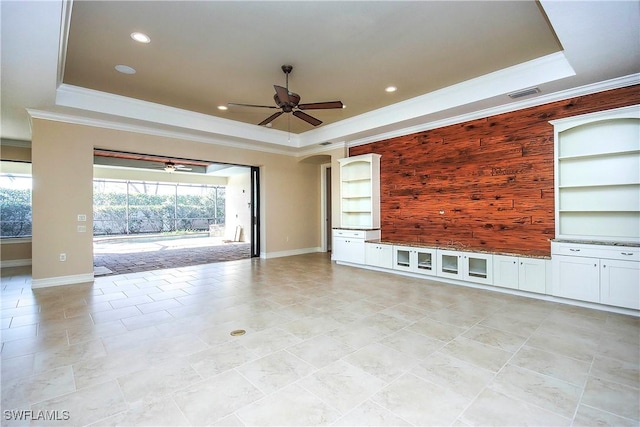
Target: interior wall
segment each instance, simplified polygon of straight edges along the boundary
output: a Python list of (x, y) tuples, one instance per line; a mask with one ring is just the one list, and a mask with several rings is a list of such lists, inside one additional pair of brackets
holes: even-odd
[(350, 156), (376, 152), (381, 155), (381, 227), (383, 240), (430, 245), (448, 245), (512, 253), (550, 255), (550, 239), (554, 239), (554, 149), (552, 120), (640, 103), (639, 85), (562, 101), (350, 148)]
[[(34, 225), (33, 248), (33, 279), (37, 280), (55, 277), (93, 274), (91, 233), (77, 233), (77, 213), (87, 214), (87, 230), (91, 229), (93, 162), (93, 148), (154, 154), (170, 157), (190, 158), (261, 167), (261, 252), (266, 257), (314, 251), (319, 247), (319, 165), (300, 163), (296, 157), (183, 140), (39, 119), (34, 119), (32, 148), (34, 185), (33, 200), (33, 219)], [(67, 252), (67, 261), (59, 262), (59, 252)], [(59, 168), (61, 164), (74, 164), (72, 168)]]
[(3, 160), (19, 161), (26, 162), (31, 162), (31, 151), (30, 147), (28, 147), (13, 145), (11, 141), (2, 140), (0, 143), (0, 158)]
[(245, 242), (249, 242), (251, 238), (251, 178), (250, 169), (247, 169), (247, 173), (229, 177), (226, 189), (225, 214), (225, 227), (224, 238), (227, 240), (234, 240), (236, 227), (240, 225), (241, 229), (240, 241)]

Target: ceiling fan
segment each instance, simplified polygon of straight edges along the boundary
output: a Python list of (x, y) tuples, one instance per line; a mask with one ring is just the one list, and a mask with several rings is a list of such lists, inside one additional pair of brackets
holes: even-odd
[(164, 169), (166, 172), (185, 171), (192, 171), (192, 168), (190, 168), (184, 165), (180, 164), (176, 164), (172, 162), (165, 162), (164, 165)]
[(288, 77), (294, 67), (290, 65), (282, 65), (282, 70), (286, 76), (286, 87), (274, 85), (275, 92), (274, 99), (276, 106), (269, 106), (248, 104), (232, 103), (227, 104), (230, 106), (239, 106), (263, 108), (278, 109), (282, 110), (273, 114), (257, 125), (264, 126), (270, 124), (272, 121), (284, 113), (290, 113), (299, 118), (314, 126), (320, 125), (322, 121), (300, 110), (327, 109), (335, 109), (344, 108), (343, 102), (339, 101), (320, 102), (312, 103), (299, 104), (301, 97), (297, 94), (289, 91), (288, 82)]

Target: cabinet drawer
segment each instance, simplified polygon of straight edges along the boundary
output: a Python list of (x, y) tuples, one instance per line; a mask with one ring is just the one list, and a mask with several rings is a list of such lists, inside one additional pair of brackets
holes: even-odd
[(367, 233), (363, 230), (354, 230), (338, 229), (334, 229), (333, 232), (333, 236), (336, 237), (340, 237), (359, 238), (364, 239), (365, 237), (365, 233)]
[(552, 254), (557, 255), (577, 256), (584, 257), (595, 258), (612, 259), (632, 261), (640, 261), (640, 248), (624, 246), (608, 246), (600, 245), (552, 243)]

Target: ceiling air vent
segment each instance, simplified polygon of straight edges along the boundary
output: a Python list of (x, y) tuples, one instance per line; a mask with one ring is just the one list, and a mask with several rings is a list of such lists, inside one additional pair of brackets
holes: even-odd
[(324, 146), (331, 145), (332, 143), (328, 141), (327, 142), (323, 142), (318, 145)]
[(527, 89), (517, 92), (512, 93), (508, 95), (510, 98), (515, 99), (535, 94), (540, 93), (540, 89), (536, 87), (537, 88), (533, 88)]

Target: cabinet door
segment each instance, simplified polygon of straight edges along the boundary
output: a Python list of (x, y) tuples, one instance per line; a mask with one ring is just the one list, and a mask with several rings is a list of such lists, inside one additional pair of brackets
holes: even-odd
[(379, 267), (392, 269), (393, 265), (393, 245), (379, 245), (378, 254), (379, 252), (378, 265)]
[(386, 245), (370, 243), (365, 243), (365, 260), (367, 265), (379, 267), (384, 268), (392, 268), (393, 264), (393, 254), (391, 245)]
[(415, 253), (415, 272), (422, 274), (429, 275), (437, 275), (437, 258), (435, 249), (424, 249), (416, 248)]
[(519, 289), (526, 291), (546, 294), (546, 262), (544, 259), (528, 258), (519, 258)]
[(552, 256), (553, 272), (553, 285), (552, 294), (555, 296), (591, 302), (600, 302), (600, 264), (599, 259), (567, 256), (559, 255)]
[(518, 257), (499, 255), (494, 255), (493, 260), (494, 280), (493, 285), (513, 289), (519, 289), (519, 270)]
[(463, 269), (462, 254), (456, 251), (442, 250), (437, 250), (437, 275), (443, 277), (458, 279), (462, 279), (463, 275)]
[(415, 251), (412, 247), (397, 246), (393, 246), (393, 269), (404, 271), (413, 271), (415, 262)]
[(333, 259), (336, 261), (340, 261), (352, 263), (363, 264), (365, 263), (365, 248), (363, 239), (359, 239), (334, 237), (333, 246)]
[(634, 309), (640, 309), (640, 263), (631, 261), (608, 260), (604, 259), (601, 262), (601, 267), (600, 302), (604, 304)]
[(493, 265), (492, 261), (493, 255), (487, 254), (463, 253), (464, 273), (464, 280), (474, 282), (486, 284), (493, 284)]

